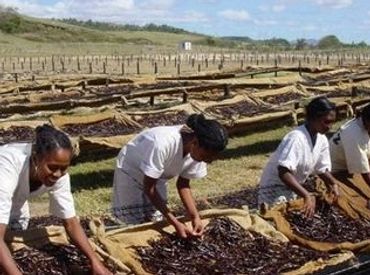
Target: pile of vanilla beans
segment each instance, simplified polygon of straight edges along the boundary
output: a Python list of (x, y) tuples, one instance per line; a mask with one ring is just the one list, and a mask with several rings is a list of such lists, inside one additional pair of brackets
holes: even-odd
[(265, 106), (260, 106), (248, 101), (242, 101), (231, 105), (223, 106), (216, 106), (207, 108), (206, 111), (220, 115), (227, 119), (243, 117), (252, 117), (252, 116), (265, 113), (269, 111), (267, 107)]
[(183, 111), (179, 111), (181, 112), (173, 113), (168, 113), (148, 114), (136, 119), (134, 118), (136, 122), (137, 122), (144, 126), (149, 128), (158, 126), (171, 125), (180, 125), (185, 123), (189, 115), (185, 112)]
[(126, 124), (112, 118), (113, 119), (108, 119), (98, 122), (91, 123), (87, 124), (68, 124), (62, 127), (63, 131), (72, 136), (77, 136), (81, 135), (86, 136), (100, 136), (102, 137), (120, 135), (131, 134), (138, 130), (138, 127), (131, 125)]
[(0, 145), (3, 144), (13, 142), (17, 142), (21, 141), (23, 142), (28, 141), (32, 141), (34, 135), (34, 131), (35, 130), (30, 127), (22, 126), (12, 126), (7, 129), (0, 129)]
[(311, 250), (286, 243), (270, 239), (256, 232), (243, 229), (240, 225), (228, 218), (215, 218), (206, 226), (203, 238), (185, 239), (181, 239), (174, 235), (170, 234), (164, 236), (160, 239), (155, 241), (151, 241), (149, 247), (138, 247), (137, 252), (140, 256), (144, 268), (147, 272), (157, 274), (272, 274), (277, 274), (297, 269), (310, 261), (314, 261), (320, 258), (324, 259), (328, 257), (327, 253)]
[(323, 242), (331, 242), (335, 243), (346, 242), (346, 241), (356, 243), (370, 238), (370, 221), (363, 219), (353, 219), (347, 216), (337, 207), (322, 200), (317, 200), (316, 207), (316, 212), (312, 218), (308, 218), (303, 215), (302, 212), (297, 210), (288, 212), (286, 217), (289, 222), (291, 227), (295, 233), (308, 239)]
[[(52, 274), (68, 275), (83, 274), (91, 274), (91, 268), (88, 259), (73, 245), (56, 245), (48, 244), (41, 247), (27, 247), (12, 253), (12, 255), (18, 267), (23, 274), (47, 275)], [(55, 225), (62, 226), (63, 222), (62, 219), (51, 216), (40, 216), (31, 218), (28, 227), (30, 229), (43, 228), (46, 226)], [(88, 219), (83, 217), (80, 222), (85, 232), (89, 235)], [(117, 266), (111, 263), (105, 263), (106, 267), (113, 273), (117, 273)], [(108, 222), (109, 218), (105, 216), (100, 217), (104, 222)], [(0, 274), (3, 274), (0, 269)]]

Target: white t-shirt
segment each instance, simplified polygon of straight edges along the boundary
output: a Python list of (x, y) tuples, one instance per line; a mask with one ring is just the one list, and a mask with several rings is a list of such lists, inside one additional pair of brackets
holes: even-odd
[(162, 183), (174, 177), (179, 176), (188, 179), (195, 179), (204, 177), (207, 174), (206, 163), (193, 160), (190, 155), (183, 156), (183, 145), (180, 130), (182, 126), (164, 126), (149, 129), (142, 132), (122, 148), (118, 156), (117, 163), (117, 168), (121, 169), (136, 181), (137, 183), (142, 184), (144, 175), (157, 179)]
[(70, 188), (70, 178), (67, 173), (63, 176), (51, 187), (42, 186), (34, 192), (30, 193), (29, 171), (32, 145), (28, 143), (13, 143), (0, 146), (0, 223), (7, 224), (14, 222), (19, 222), (24, 230), (27, 226), (29, 217), (28, 198), (37, 196), (48, 191), (49, 195), (50, 205), (49, 209), (51, 214), (64, 219), (70, 218), (75, 216), (75, 212), (74, 203)]
[(334, 134), (330, 141), (330, 151), (333, 169), (334, 172), (343, 171), (347, 171), (352, 174), (357, 173), (369, 173), (370, 171), (369, 163), (370, 151), (370, 140), (369, 135), (364, 126), (361, 118), (355, 118), (342, 125), (338, 132)]
[(264, 170), (260, 180), (259, 189), (259, 203), (275, 204), (278, 198), (283, 194), (287, 195), (287, 197), (292, 198), (295, 193), (280, 180), (278, 173), (278, 166), (283, 166), (290, 170), (294, 175), (299, 184), (303, 184), (310, 175), (324, 173), (331, 170), (331, 165), (329, 149), (329, 144), (326, 136), (318, 133), (317, 136), (315, 145), (314, 147), (309, 133), (304, 125), (301, 125), (286, 135), (276, 150), (270, 158)]

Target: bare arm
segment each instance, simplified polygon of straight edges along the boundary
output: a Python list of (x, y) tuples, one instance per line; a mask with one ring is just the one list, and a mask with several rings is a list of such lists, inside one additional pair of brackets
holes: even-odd
[[(326, 186), (334, 195), (334, 200), (336, 200), (338, 198), (339, 194), (339, 188), (337, 182), (336, 184), (336, 180), (332, 174), (328, 171), (324, 172), (326, 173), (319, 174), (319, 176), (324, 182)], [(369, 179), (370, 181), (370, 178)]]
[(365, 173), (361, 174), (361, 175), (363, 179), (366, 183), (366, 184), (370, 186), (370, 173)]
[(296, 179), (289, 169), (286, 169), (288, 168), (282, 166), (278, 166), (278, 169), (279, 177), (282, 181), (285, 184), (296, 193), (300, 196), (304, 198), (305, 202), (305, 205), (303, 210), (306, 216), (311, 217), (312, 217), (315, 211), (315, 206), (316, 204), (315, 197), (310, 194), (302, 185), (298, 183)]
[(179, 177), (177, 181), (177, 186), (178, 192), (190, 218), (193, 219), (198, 217), (199, 219), (199, 214), (197, 208), (196, 209), (196, 204), (193, 197), (190, 186), (190, 181), (187, 179), (180, 177)]
[(160, 211), (170, 224), (174, 226), (177, 232), (181, 237), (186, 238), (190, 232), (188, 228), (177, 219), (173, 213), (171, 213), (166, 204), (161, 197), (156, 189), (156, 187), (157, 179), (152, 178), (147, 176), (144, 176), (144, 191), (145, 193), (148, 197), (153, 205)]
[(12, 257), (10, 252), (4, 240), (5, 233), (6, 229), (7, 226), (4, 224), (0, 224), (0, 265), (2, 270), (7, 274), (17, 275), (18, 274), (22, 274), (18, 268), (15, 262)]
[(180, 177), (179, 177), (177, 181), (177, 186), (178, 192), (183, 203), (192, 222), (193, 230), (192, 234), (195, 236), (200, 236), (203, 234), (204, 228), (203, 224), (199, 215), (194, 198), (193, 197), (189, 183), (190, 181), (187, 179)]
[(281, 166), (278, 166), (278, 169), (279, 177), (282, 181), (285, 184), (296, 193), (300, 196), (304, 198), (310, 195), (310, 194), (302, 185), (298, 183), (295, 177), (291, 172), (290, 170), (285, 167)]
[(147, 176), (144, 176), (144, 191), (152, 203), (164, 216), (173, 226), (177, 220), (173, 214), (171, 213), (162, 197), (161, 197), (156, 189), (157, 179), (152, 178)]
[(87, 257), (91, 263), (93, 274), (113, 274), (107, 270), (97, 257), (90, 244), (77, 218), (73, 217), (74, 218), (64, 219), (64, 226), (68, 235), (69, 235), (73, 242)]

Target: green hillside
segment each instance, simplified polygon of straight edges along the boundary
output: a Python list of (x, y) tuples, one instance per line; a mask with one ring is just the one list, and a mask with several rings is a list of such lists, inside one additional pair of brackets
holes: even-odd
[[(166, 51), (173, 51), (177, 50), (178, 44), (185, 40), (192, 41), (194, 45), (218, 47), (227, 46), (235, 44), (234, 42), (226, 43), (221, 39), (208, 37), (203, 35), (191, 33), (183, 30), (164, 25), (158, 26), (152, 24), (134, 31), (133, 25), (129, 25), (129, 30), (124, 30), (124, 25), (119, 28), (108, 28), (103, 24), (97, 24), (98, 28), (93, 28), (91, 25), (86, 27), (78, 24), (68, 24), (67, 21), (34, 18), (22, 15), (10, 9), (0, 8), (0, 54), (18, 54), (21, 52), (27, 52), (27, 54), (35, 52), (50, 53), (48, 52), (65, 53), (73, 52), (77, 49), (82, 53), (108, 53), (120, 51), (135, 53), (144, 51), (148, 48), (154, 48)], [(106, 29), (101, 29), (103, 25)], [(165, 31), (156, 31), (157, 29)]]

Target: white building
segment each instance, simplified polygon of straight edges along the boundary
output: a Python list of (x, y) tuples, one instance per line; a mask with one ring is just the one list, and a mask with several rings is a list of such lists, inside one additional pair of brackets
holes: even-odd
[(189, 41), (182, 41), (180, 44), (180, 48), (183, 50), (187, 51), (191, 51), (192, 47), (192, 43)]

